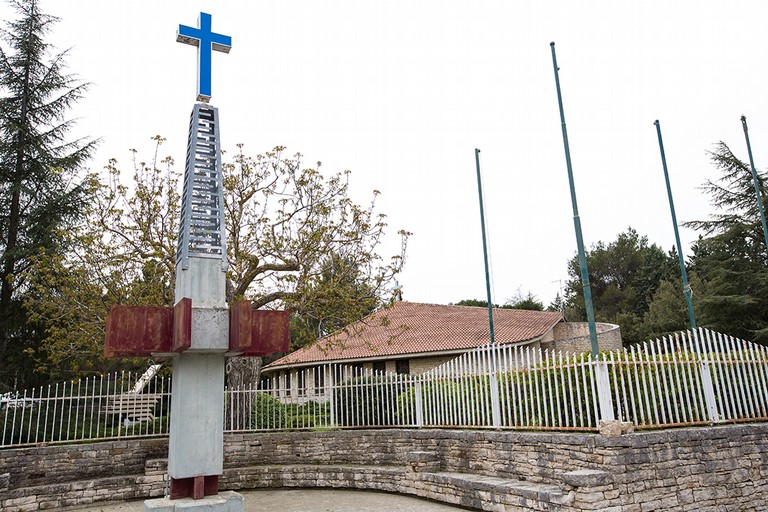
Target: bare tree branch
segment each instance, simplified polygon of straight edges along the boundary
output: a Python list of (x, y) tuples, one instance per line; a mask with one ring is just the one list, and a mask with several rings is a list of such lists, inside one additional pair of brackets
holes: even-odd
[(277, 300), (284, 300), (294, 298), (300, 294), (290, 292), (278, 291), (267, 294), (251, 301), (253, 309), (258, 309), (268, 304)]

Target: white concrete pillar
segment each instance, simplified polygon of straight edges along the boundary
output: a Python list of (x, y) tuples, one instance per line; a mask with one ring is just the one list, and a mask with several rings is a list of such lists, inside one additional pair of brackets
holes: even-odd
[(221, 354), (182, 353), (174, 357), (168, 468), (169, 476), (174, 479), (189, 478), (197, 476), (218, 475), (223, 474), (224, 377), (225, 355)]

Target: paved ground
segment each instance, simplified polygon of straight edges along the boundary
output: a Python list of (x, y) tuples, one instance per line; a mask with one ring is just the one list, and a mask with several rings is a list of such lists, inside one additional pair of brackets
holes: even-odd
[[(242, 492), (245, 498), (245, 512), (400, 512), (453, 512), (462, 511), (466, 509), (412, 497), (379, 492), (371, 492), (352, 490), (259, 490)], [(143, 500), (130, 502), (117, 502), (90, 507), (75, 509), (79, 512), (144, 512)]]

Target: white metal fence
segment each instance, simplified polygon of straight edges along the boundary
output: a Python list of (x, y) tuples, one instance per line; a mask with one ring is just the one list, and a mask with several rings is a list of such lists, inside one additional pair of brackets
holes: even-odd
[(116, 373), (69, 382), (58, 383), (0, 396), (0, 421), (2, 425), (2, 441), (0, 447), (71, 442), (126, 437), (145, 437), (167, 434), (170, 399), (170, 378), (153, 376), (146, 381), (143, 375), (130, 373)]
[[(285, 429), (420, 427), (521, 429), (538, 430), (597, 430), (600, 419), (620, 419), (641, 428), (711, 424), (722, 422), (768, 420), (768, 350), (764, 347), (703, 329), (693, 332), (678, 333), (617, 352), (602, 353), (598, 362), (585, 355), (546, 352), (528, 347), (492, 346), (479, 348), (421, 375), (398, 375), (350, 366), (326, 365), (263, 381), (259, 387), (225, 391), (225, 427), (228, 432)], [(120, 375), (63, 384), (2, 396), (3, 447), (121, 437), (167, 435), (171, 384), (167, 378), (144, 376), (142, 388), (137, 392), (137, 375)]]

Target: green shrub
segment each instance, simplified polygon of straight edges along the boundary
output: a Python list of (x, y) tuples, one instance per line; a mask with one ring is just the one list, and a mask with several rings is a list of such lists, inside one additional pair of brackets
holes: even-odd
[(290, 417), (286, 405), (281, 403), (278, 399), (266, 393), (256, 393), (253, 402), (251, 417), (251, 424), (254, 429), (283, 429), (290, 427), (289, 418)]
[(267, 393), (256, 393), (254, 399), (251, 420), (251, 427), (258, 430), (267, 429), (292, 429), (324, 427), (329, 425), (330, 405), (313, 401), (309, 401), (303, 404), (284, 404), (278, 399)]

